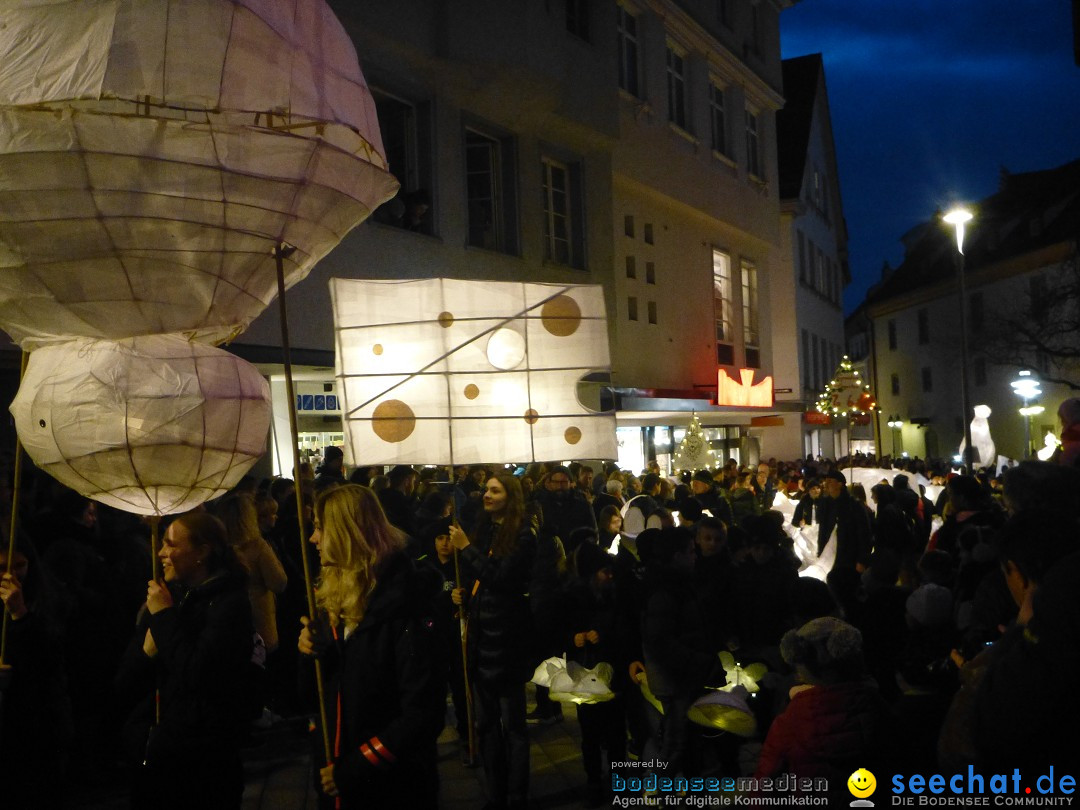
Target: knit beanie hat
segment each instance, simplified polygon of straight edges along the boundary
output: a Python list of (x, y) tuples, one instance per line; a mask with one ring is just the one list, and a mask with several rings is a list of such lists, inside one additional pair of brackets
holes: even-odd
[(937, 584), (924, 584), (914, 590), (906, 601), (906, 609), (909, 616), (919, 625), (925, 627), (936, 627), (950, 622), (952, 618), (953, 602), (952, 595), (949, 589)]
[(863, 676), (864, 668), (862, 646), (862, 636), (859, 630), (842, 620), (829, 616), (811, 620), (796, 630), (787, 631), (781, 640), (780, 651), (784, 660), (798, 670), (800, 675), (810, 684), (829, 684), (858, 679)]

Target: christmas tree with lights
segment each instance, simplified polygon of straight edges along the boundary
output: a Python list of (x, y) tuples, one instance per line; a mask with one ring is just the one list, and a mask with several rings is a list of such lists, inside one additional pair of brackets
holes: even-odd
[(695, 413), (687, 430), (674, 455), (673, 465), (676, 470), (696, 471), (703, 469), (712, 469), (717, 463), (716, 456), (703, 432), (700, 421)]
[(858, 371), (854, 369), (847, 355), (841, 359), (839, 367), (819, 398), (817, 404), (817, 410), (830, 416), (847, 418), (853, 416), (868, 414), (877, 409), (877, 403), (869, 385), (862, 380)]

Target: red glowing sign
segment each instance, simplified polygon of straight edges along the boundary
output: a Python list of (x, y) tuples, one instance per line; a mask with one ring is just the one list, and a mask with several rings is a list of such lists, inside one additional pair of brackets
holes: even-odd
[(718, 376), (717, 404), (724, 406), (758, 407), (767, 408), (773, 406), (773, 378), (769, 375), (757, 383), (753, 383), (754, 369), (740, 369), (741, 382), (731, 378), (724, 369), (719, 369)]

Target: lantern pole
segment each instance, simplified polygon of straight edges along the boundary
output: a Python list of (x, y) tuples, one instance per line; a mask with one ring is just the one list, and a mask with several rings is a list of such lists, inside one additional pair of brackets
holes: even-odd
[[(468, 728), (467, 748), (470, 764), (475, 761), (476, 751), (475, 729), (473, 715), (473, 703), (468, 671), (467, 628), (466, 607), (463, 601), (459, 608), (459, 616), (461, 635), (461, 643), (463, 675), (466, 698), (466, 704)], [(458, 549), (454, 548), (455, 581), (458, 588), (464, 588), (462, 584)], [(458, 525), (455, 517), (454, 524)]]
[[(157, 582), (161, 582), (163, 577), (161, 562), (159, 555), (160, 549), (160, 515), (155, 513), (149, 517), (152, 564), (152, 579)], [(154, 695), (155, 723), (160, 725), (161, 719), (161, 695), (160, 686), (156, 686)]]
[[(7, 572), (13, 572), (14, 566), (15, 545), (18, 525), (19, 497), (21, 486), (22, 463), (23, 457), (21, 441), (16, 433), (11, 512), (9, 530), (9, 539), (7, 553)], [(5, 667), (4, 662), (10, 617), (9, 613), (5, 608), (3, 612), (2, 627), (0, 634), (0, 667)], [(21, 357), (20, 380), (24, 377), (30, 353), (24, 351)]]
[[(300, 478), (300, 464), (298, 426), (296, 413), (285, 290), (284, 258), (295, 252), (296, 247), (280, 241), (273, 250), (276, 266), (282, 348), (292, 445), (294, 484), (300, 545), (300, 552), (305, 582), (305, 592), (310, 620), (314, 621), (316, 612), (311, 571), (306, 545), (302, 488)], [(321, 663), (316, 656), (314, 660), (320, 721), (326, 764), (332, 763), (333, 757), (328, 730), (326, 704)]]

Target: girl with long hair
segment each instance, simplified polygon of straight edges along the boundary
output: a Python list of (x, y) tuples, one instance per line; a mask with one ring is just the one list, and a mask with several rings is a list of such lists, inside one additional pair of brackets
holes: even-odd
[(244, 783), (239, 749), (248, 723), (246, 699), (252, 685), (253, 622), (246, 590), (246, 573), (234, 554), (221, 521), (205, 512), (189, 512), (175, 519), (167, 528), (159, 555), (164, 577), (148, 583), (146, 606), (117, 677), (117, 694), (151, 696), (156, 685), (160, 695), (160, 721), (149, 730), (142, 768), (138, 771), (131, 806), (138, 808), (240, 808)]
[(435, 808), (437, 801), (436, 739), (443, 726), (445, 703), (444, 669), (436, 665), (436, 643), (428, 617), (439, 586), (416, 571), (404, 552), (404, 536), (389, 523), (373, 490), (349, 483), (324, 493), (315, 504), (315, 531), (311, 539), (320, 552), (321, 570), (314, 597), (321, 616), (315, 624), (305, 616), (298, 646), (301, 654), (322, 659), (328, 699), (328, 735), (333, 744), (333, 760), (320, 769), (318, 784), (325, 796), (341, 799), (341, 808), (386, 807)]
[(535, 663), (531, 649), (532, 623), (528, 594), (537, 545), (536, 532), (531, 522), (526, 520), (523, 496), (519, 481), (509, 473), (499, 472), (487, 481), (483, 502), (483, 512), (471, 539), (458, 526), (450, 526), (451, 543), (460, 551), (476, 577), (470, 598), (468, 636), (469, 663), (481, 759), (484, 767), (490, 808), (526, 806), (529, 772), (529, 746), (526, 723), (525, 684), (531, 676)]

